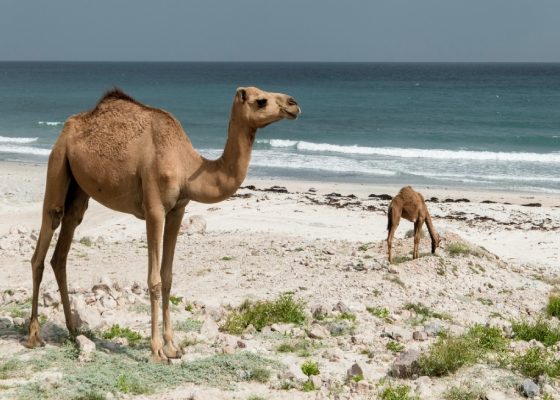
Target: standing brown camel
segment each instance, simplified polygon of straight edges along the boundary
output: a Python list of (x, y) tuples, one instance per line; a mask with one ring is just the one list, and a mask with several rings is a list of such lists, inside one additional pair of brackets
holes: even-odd
[(440, 238), (434, 227), (423, 197), (421, 194), (413, 190), (411, 186), (407, 186), (402, 188), (396, 196), (392, 200), (389, 206), (388, 215), (388, 236), (387, 241), (389, 262), (392, 262), (392, 241), (396, 230), (399, 224), (401, 216), (406, 219), (414, 223), (414, 242), (413, 259), (419, 258), (419, 254), (418, 250), (422, 226), (426, 223), (431, 238), (432, 246), (432, 255), (440, 244)]
[[(66, 280), (66, 262), (75, 229), (81, 222), (91, 197), (111, 209), (131, 214), (146, 221), (148, 248), (148, 282), (151, 304), (151, 347), (153, 360), (160, 361), (180, 356), (179, 348), (174, 344), (169, 302), (172, 279), (172, 265), (177, 237), (187, 203), (191, 200), (204, 203), (214, 203), (226, 199), (236, 191), (246, 176), (257, 129), (285, 118), (295, 120), (301, 111), (294, 99), (284, 94), (266, 92), (254, 87), (238, 88), (232, 106), (227, 141), (222, 156), (216, 160), (207, 160), (194, 150), (180, 123), (170, 114), (165, 111), (143, 105), (117, 89), (107, 92), (93, 110), (72, 116), (66, 122), (49, 158), (40, 234), (32, 260), (33, 284), (32, 310), (27, 347), (43, 345), (38, 318), (38, 296), (44, 268), (44, 261), (54, 232), (62, 222), (61, 229), (51, 262), (59, 288), (68, 330), (74, 334), (76, 330), (72, 320)], [(159, 298), (162, 297), (163, 328), (163, 346), (158, 326)]]

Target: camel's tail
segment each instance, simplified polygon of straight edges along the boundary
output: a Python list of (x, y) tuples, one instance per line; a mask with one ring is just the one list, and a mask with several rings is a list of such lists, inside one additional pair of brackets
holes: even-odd
[(439, 246), (440, 240), (440, 238), (432, 222), (431, 216), (428, 211), (426, 217), (426, 223), (430, 237), (431, 237), (432, 245), (432, 253), (435, 253), (435, 249)]

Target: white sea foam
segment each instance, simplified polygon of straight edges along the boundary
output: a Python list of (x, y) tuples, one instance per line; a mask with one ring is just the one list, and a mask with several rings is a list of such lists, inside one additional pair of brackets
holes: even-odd
[(26, 146), (22, 146), (12, 145), (6, 144), (8, 145), (0, 145), (0, 153), (5, 153), (26, 154), (31, 155), (48, 156), (52, 150), (48, 149)]
[(39, 121), (38, 124), (41, 125), (54, 126), (58, 126), (63, 125), (63, 122), (57, 121)]
[[(375, 155), (404, 158), (422, 158), (448, 160), (502, 161), (530, 162), (539, 163), (560, 163), (560, 152), (546, 153), (514, 152), (501, 152), (481, 151), (459, 150), (435, 149), (402, 148), (382, 147), (367, 147), (355, 145), (346, 146), (324, 143), (315, 143), (303, 141), (297, 141), (270, 139), (268, 143), (272, 148), (285, 147), (294, 147), (300, 151), (337, 153), (363, 155)], [(264, 139), (262, 143), (267, 143)]]
[(32, 138), (26, 137), (8, 137), (0, 136), (0, 143), (15, 143), (19, 144), (30, 143), (37, 141), (37, 137)]

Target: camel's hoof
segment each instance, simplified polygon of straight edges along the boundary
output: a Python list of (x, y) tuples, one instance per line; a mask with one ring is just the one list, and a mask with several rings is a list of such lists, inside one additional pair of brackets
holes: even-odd
[(166, 364), (168, 363), (168, 359), (166, 355), (164, 353), (162, 349), (160, 349), (156, 352), (153, 352), (151, 357), (151, 361), (155, 363), (162, 363)]
[(164, 345), (163, 350), (164, 353), (167, 358), (180, 358), (182, 357), (182, 353), (180, 349), (175, 345), (173, 341), (169, 341), (171, 342), (168, 342)]
[(39, 335), (30, 335), (28, 339), (25, 343), (25, 347), (30, 348), (42, 347), (46, 345)]

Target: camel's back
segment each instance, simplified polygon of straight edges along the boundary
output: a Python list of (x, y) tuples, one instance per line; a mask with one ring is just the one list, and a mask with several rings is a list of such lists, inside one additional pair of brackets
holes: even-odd
[(129, 151), (137, 151), (137, 145), (141, 148), (148, 146), (165, 147), (172, 146), (173, 142), (184, 141), (186, 137), (178, 121), (165, 111), (146, 106), (134, 100), (119, 90), (113, 90), (105, 95), (91, 111), (79, 114), (72, 118), (74, 126), (71, 132), (73, 147), (106, 160), (116, 160), (130, 157)]
[(409, 220), (415, 221), (418, 217), (419, 214), (423, 212), (424, 208), (426, 207), (423, 196), (419, 193), (415, 191), (412, 187), (406, 186), (401, 189), (398, 194), (395, 198), (399, 198), (402, 205), (402, 216)]

